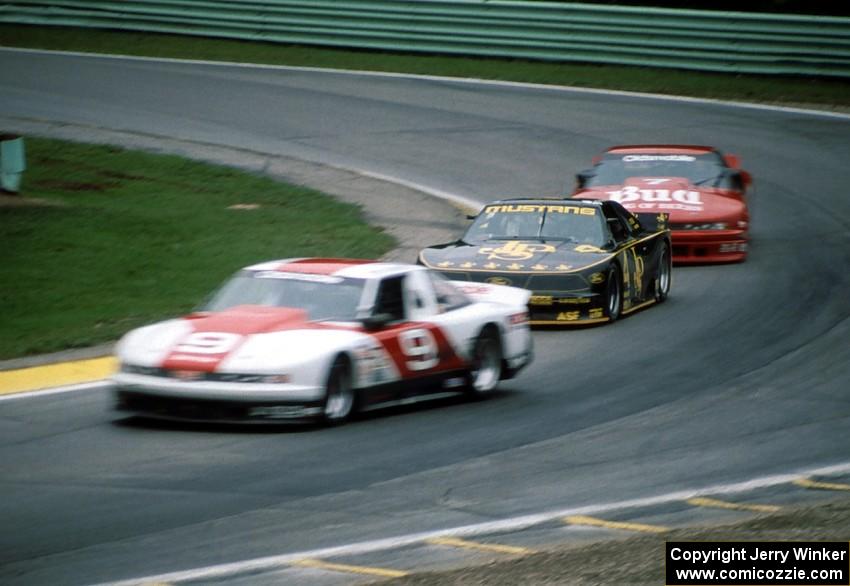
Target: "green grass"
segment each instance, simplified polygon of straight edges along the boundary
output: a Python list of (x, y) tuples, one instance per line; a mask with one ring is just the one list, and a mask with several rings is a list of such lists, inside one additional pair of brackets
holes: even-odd
[[(0, 205), (0, 305), (0, 359), (83, 346), (113, 340), (131, 328), (156, 319), (186, 312), (237, 268), (263, 260), (293, 256), (325, 256), (376, 257), (393, 246), (391, 237), (365, 224), (356, 206), (340, 203), (320, 193), (223, 167), (192, 162), (178, 157), (149, 154), (108, 147), (26, 138), (28, 165), (20, 198), (30, 205)], [(259, 204), (259, 209), (227, 209), (234, 204)]]
[(333, 49), (181, 36), (65, 28), (0, 25), (0, 45), (76, 51), (228, 61), (441, 75), (613, 89), (782, 104), (803, 104), (825, 107), (850, 107), (850, 81), (835, 79), (702, 73), (669, 69), (591, 65), (499, 59), (470, 58)]

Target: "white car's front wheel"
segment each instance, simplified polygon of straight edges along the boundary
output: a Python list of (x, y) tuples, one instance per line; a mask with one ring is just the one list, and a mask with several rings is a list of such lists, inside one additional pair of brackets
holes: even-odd
[(341, 355), (334, 360), (329, 372), (326, 385), (326, 394), (323, 415), (325, 423), (336, 424), (345, 422), (353, 412), (355, 403), (355, 394), (352, 388), (352, 373), (349, 361)]

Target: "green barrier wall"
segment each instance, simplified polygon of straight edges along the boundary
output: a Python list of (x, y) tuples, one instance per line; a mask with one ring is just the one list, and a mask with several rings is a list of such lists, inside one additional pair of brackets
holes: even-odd
[(0, 23), (73, 26), (182, 34), (322, 46), (413, 52), (681, 68), (705, 71), (850, 77), (850, 17), (788, 15), (493, 0), (169, 0), (97, 1), (64, 0), (49, 2), (27, 0), (0, 3)]

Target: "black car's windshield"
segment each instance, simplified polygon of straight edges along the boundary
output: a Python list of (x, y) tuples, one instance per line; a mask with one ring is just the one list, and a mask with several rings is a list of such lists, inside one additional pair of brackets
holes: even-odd
[(585, 183), (585, 187), (622, 185), (631, 177), (678, 177), (687, 178), (691, 184), (711, 186), (723, 180), (725, 169), (722, 158), (715, 151), (704, 154), (695, 155), (658, 153), (652, 154), (608, 154), (593, 168), (593, 173)]
[(365, 281), (361, 279), (344, 278), (333, 276), (279, 272), (281, 271), (242, 271), (222, 286), (198, 311), (216, 312), (242, 305), (258, 305), (272, 307), (289, 307), (305, 309), (310, 320), (352, 320), (356, 319)]
[(601, 246), (605, 243), (601, 213), (599, 208), (557, 203), (535, 204), (518, 204), (492, 204), (485, 207), (469, 228), (463, 238), (465, 242), (478, 243), (490, 240), (542, 240), (565, 241)]

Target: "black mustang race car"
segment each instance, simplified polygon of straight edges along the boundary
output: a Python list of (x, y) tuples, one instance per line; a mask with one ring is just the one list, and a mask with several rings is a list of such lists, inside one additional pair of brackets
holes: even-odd
[(669, 292), (671, 280), (671, 246), (666, 214), (633, 214), (615, 201), (539, 199), (509, 199), (492, 202), (483, 208), (462, 238), (454, 242), (433, 246), (420, 251), (419, 263), (437, 270), (455, 281), (483, 282), (523, 287), (533, 292), (529, 305), (532, 324), (588, 324), (614, 321), (620, 316), (665, 299)]

